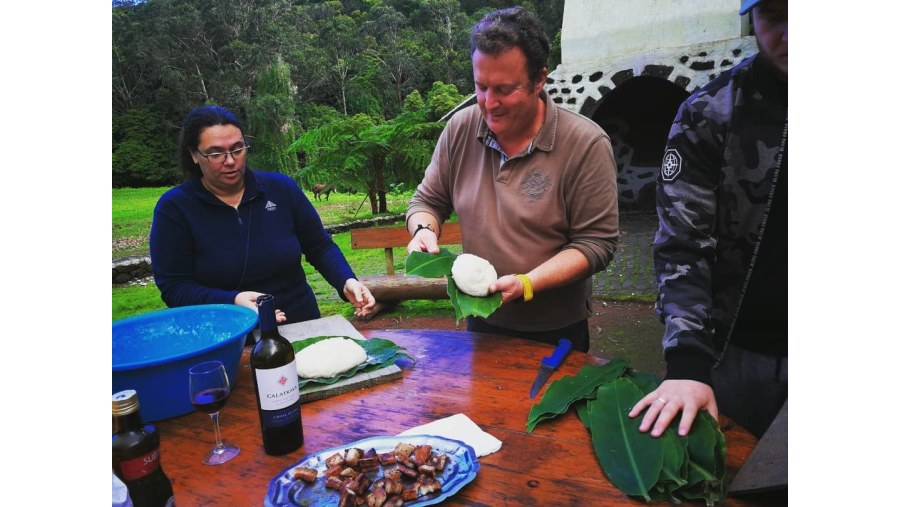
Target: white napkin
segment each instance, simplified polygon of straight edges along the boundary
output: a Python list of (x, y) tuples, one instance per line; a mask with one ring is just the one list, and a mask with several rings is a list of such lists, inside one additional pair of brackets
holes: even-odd
[(498, 451), (502, 445), (501, 441), (483, 430), (465, 415), (461, 413), (412, 428), (400, 433), (399, 436), (423, 434), (439, 436), (465, 442), (474, 449), (477, 457), (481, 457)]

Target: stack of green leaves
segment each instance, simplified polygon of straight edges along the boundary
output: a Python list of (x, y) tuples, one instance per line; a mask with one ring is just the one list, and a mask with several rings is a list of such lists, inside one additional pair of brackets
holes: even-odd
[(725, 471), (726, 440), (714, 418), (706, 410), (698, 414), (687, 437), (679, 437), (676, 432), (678, 420), (674, 421), (658, 439), (638, 430), (642, 415), (632, 419), (627, 415), (636, 403), (660, 384), (659, 378), (652, 374), (637, 372), (629, 368), (627, 360), (616, 358), (602, 366), (586, 365), (574, 376), (565, 376), (551, 383), (539, 403), (532, 406), (526, 425), (529, 434), (540, 423), (574, 408), (580, 420), (590, 432), (595, 453), (608, 479), (627, 495), (650, 501), (679, 503), (683, 500), (703, 500), (708, 505), (715, 505), (726, 497)]
[(439, 254), (433, 254), (422, 252), (413, 252), (406, 258), (406, 274), (431, 278), (446, 277), (448, 285), (447, 291), (451, 303), (455, 311), (456, 323), (468, 316), (488, 317), (501, 306), (502, 296), (499, 292), (480, 297), (469, 295), (459, 290), (453, 280), (451, 273), (452, 267), (457, 255), (441, 247)]
[[(401, 358), (405, 358), (414, 363), (416, 362), (408, 353), (406, 349), (389, 340), (379, 338), (359, 339), (343, 336), (342, 338), (350, 339), (357, 343), (365, 350), (367, 357), (365, 361), (350, 369), (331, 377), (306, 378), (300, 377), (298, 386), (302, 388), (311, 383), (331, 385), (343, 378), (349, 378), (360, 372), (369, 372), (392, 365)], [(292, 342), (295, 354), (313, 344), (326, 339), (334, 338), (334, 336), (318, 336)]]

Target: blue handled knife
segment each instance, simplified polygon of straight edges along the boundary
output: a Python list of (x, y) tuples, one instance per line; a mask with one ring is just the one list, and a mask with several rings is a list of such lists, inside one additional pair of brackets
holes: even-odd
[(552, 355), (542, 358), (538, 374), (531, 388), (530, 397), (532, 400), (550, 376), (554, 370), (558, 368), (571, 349), (572, 345), (570, 341), (566, 338), (561, 338)]

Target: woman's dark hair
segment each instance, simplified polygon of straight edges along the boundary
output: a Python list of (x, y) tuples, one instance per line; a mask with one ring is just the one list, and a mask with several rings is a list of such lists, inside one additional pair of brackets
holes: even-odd
[(536, 83), (540, 78), (547, 62), (549, 51), (549, 42), (542, 23), (533, 13), (518, 6), (487, 13), (472, 29), (470, 35), (470, 57), (477, 50), (483, 53), (494, 56), (514, 47), (521, 48), (526, 58), (528, 75), (532, 84)]
[(220, 106), (204, 106), (192, 110), (183, 122), (179, 140), (178, 155), (180, 168), (185, 179), (199, 178), (202, 174), (199, 165), (194, 162), (190, 151), (197, 151), (200, 135), (203, 129), (217, 125), (232, 125), (238, 128), (243, 135), (245, 130), (243, 125), (232, 112)]

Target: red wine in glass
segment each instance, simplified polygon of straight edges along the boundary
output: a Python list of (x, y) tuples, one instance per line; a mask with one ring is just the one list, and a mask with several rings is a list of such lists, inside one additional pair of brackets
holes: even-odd
[(192, 400), (193, 406), (199, 411), (210, 415), (220, 411), (225, 404), (230, 394), (229, 388), (209, 388), (195, 394)]
[(223, 408), (231, 392), (229, 379), (223, 364), (219, 361), (209, 361), (195, 365), (189, 369), (189, 393), (191, 402), (196, 409), (209, 415), (213, 422), (216, 442), (214, 448), (205, 454), (202, 460), (203, 464), (214, 465), (221, 464), (231, 460), (240, 453), (240, 447), (224, 442), (220, 435), (218, 416), (219, 410)]

